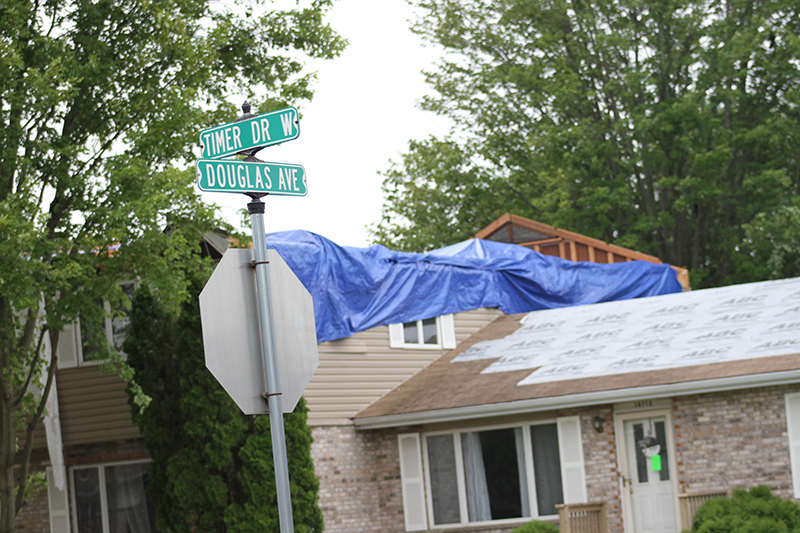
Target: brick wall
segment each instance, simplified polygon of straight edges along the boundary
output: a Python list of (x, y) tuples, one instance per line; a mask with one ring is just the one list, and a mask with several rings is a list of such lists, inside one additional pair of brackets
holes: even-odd
[[(587, 489), (587, 501), (592, 503), (599, 502), (605, 502), (608, 524), (610, 532), (622, 531), (622, 515), (620, 499), (618, 470), (617, 466), (618, 460), (611, 406), (603, 406), (586, 409), (565, 411), (559, 416), (580, 416)], [(594, 427), (593, 422), (595, 415), (603, 419), (603, 432), (598, 432)]]
[(127, 461), (146, 460), (149, 456), (145, 449), (143, 440), (139, 439), (131, 439), (112, 442), (99, 443), (84, 445), (70, 446), (65, 449), (65, 463), (68, 469), (73, 466), (85, 464), (96, 464)]
[[(50, 529), (49, 520), (49, 508), (46, 488), (43, 489), (32, 498), (27, 501), (20, 514), (17, 515), (16, 524), (16, 531), (28, 533), (49, 533)], [(42, 462), (48, 460), (47, 451), (42, 449), (34, 451), (31, 458), (31, 471), (34, 473), (42, 473), (46, 470)]]
[(674, 401), (673, 411), (676, 439), (679, 481), (683, 492), (698, 492), (720, 489), (747, 488), (761, 484), (769, 486), (774, 494), (786, 498), (793, 496), (784, 397), (786, 393), (800, 390), (799, 386), (793, 385), (682, 397)]
[(369, 533), (373, 532), (390, 533), (404, 531), (402, 501), (400, 486), (399, 461), (396, 431), (382, 430), (358, 433), (352, 426), (322, 426), (313, 429), (314, 442), (312, 452), (317, 476), (320, 481), (319, 503), (324, 515), (326, 533)]

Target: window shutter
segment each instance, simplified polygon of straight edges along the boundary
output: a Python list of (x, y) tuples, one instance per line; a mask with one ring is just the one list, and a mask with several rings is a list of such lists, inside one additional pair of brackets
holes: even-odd
[(557, 418), (557, 424), (562, 481), (564, 494), (564, 503), (583, 503), (587, 501), (585, 473), (580, 425), (580, 418), (577, 416)]
[(786, 415), (790, 455), (791, 473), (795, 498), (800, 497), (800, 393), (791, 393), (785, 395), (786, 407)]
[(427, 530), (427, 523), (421, 455), (420, 437), (418, 433), (398, 435), (403, 506), (406, 531), (416, 531)]
[(58, 369), (70, 368), (77, 366), (78, 355), (77, 348), (77, 339), (79, 339), (78, 328), (78, 323), (67, 325), (59, 335), (58, 350), (57, 354), (58, 358)]
[(68, 502), (66, 486), (64, 490), (60, 490), (56, 487), (54, 471), (52, 467), (47, 467), (46, 471), (48, 499), (49, 503), (50, 529), (51, 533), (70, 533), (69, 514)]
[(442, 348), (449, 350), (456, 348), (457, 345), (455, 336), (453, 314), (447, 314), (439, 317), (441, 336)]
[(403, 323), (398, 323), (389, 325), (390, 347), (393, 348), (403, 348), (405, 343), (404, 342)]

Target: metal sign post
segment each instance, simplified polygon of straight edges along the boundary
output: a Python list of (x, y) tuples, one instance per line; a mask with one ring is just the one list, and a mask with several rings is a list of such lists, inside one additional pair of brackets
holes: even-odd
[[(303, 196), (307, 193), (303, 166), (277, 163), (266, 163), (255, 159), (254, 154), (264, 147), (296, 138), (299, 134), (298, 112), (293, 107), (261, 115), (250, 114), (250, 104), (246, 102), (242, 105), (243, 115), (236, 121), (203, 131), (200, 136), (204, 156), (196, 163), (197, 183), (201, 190), (221, 192), (239, 192), (247, 194), (252, 200), (248, 205), (251, 221), (261, 346), (266, 387), (264, 395), (268, 405), (272, 442), (280, 529), (280, 533), (294, 533), (283, 411), (273, 314), (264, 223), (265, 204), (260, 199), (268, 194)], [(226, 160), (222, 157), (247, 155), (245, 160)], [(313, 308), (311, 314), (313, 323)]]
[(262, 347), (264, 356), (264, 366), (266, 375), (267, 393), (276, 482), (280, 529), (281, 533), (293, 533), (294, 529), (291, 503), (291, 499), (281, 393), (279, 382), (272, 314), (272, 305), (269, 287), (269, 274), (267, 262), (267, 251), (263, 218), (266, 207), (258, 195), (252, 195), (252, 201), (247, 205), (251, 216), (252, 236), (254, 247), (254, 262), (255, 266), (258, 307), (260, 318)]

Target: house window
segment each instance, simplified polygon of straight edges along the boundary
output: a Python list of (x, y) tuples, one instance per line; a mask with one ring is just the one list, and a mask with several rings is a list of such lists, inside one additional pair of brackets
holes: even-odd
[(413, 322), (403, 323), (404, 344), (409, 345), (439, 345), (439, 341), (437, 321), (434, 317), (433, 319), (418, 320)]
[[(518, 522), (557, 515), (556, 504), (583, 502), (586, 498), (585, 479), (579, 417), (565, 417), (547, 422), (535, 422), (512, 426), (480, 428), (423, 434), (422, 462), (425, 472), (428, 521), (434, 526), (459, 526), (499, 521)], [(405, 448), (404, 464), (410, 464), (409, 454), (412, 448)], [(418, 512), (408, 504), (404, 511)]]
[(75, 468), (71, 470), (74, 495), (73, 502), (73, 514), (76, 531), (83, 533), (156, 533), (154, 507), (148, 500), (145, 489), (148, 482), (147, 470), (149, 463), (140, 462)]
[(449, 314), (433, 318), (423, 319), (402, 323), (393, 324), (389, 325), (390, 337), (390, 346), (394, 348), (415, 349), (452, 349), (456, 346), (453, 319), (453, 315)]
[[(103, 310), (102, 315), (92, 317), (81, 315), (77, 323), (74, 348), (79, 364), (95, 363), (101, 361), (107, 345), (112, 346), (122, 354), (122, 345), (128, 336), (130, 324), (128, 313), (129, 307), (121, 303), (113, 308), (108, 302), (98, 298), (96, 305)], [(136, 287), (135, 282), (128, 282), (120, 285), (124, 297), (130, 302), (133, 298)], [(60, 365), (63, 369), (66, 365)]]

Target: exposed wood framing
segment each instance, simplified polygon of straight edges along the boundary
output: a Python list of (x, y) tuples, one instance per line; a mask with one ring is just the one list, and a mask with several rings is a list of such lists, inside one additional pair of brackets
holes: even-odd
[[(585, 250), (584, 258), (591, 262), (601, 262), (600, 258), (605, 257), (606, 263), (625, 262), (636, 260), (642, 260), (658, 264), (663, 264), (661, 260), (656, 257), (612, 244), (525, 218), (506, 213), (477, 233), (476, 238), (491, 240), (500, 231), (507, 232), (508, 242), (520, 245), (548, 255), (556, 255), (550, 248), (557, 245), (558, 251), (557, 256), (563, 259), (578, 261)], [(547, 238), (531, 241), (515, 241), (515, 227), (548, 236)], [(689, 274), (687, 268), (672, 266), (678, 274), (678, 279), (685, 289), (689, 287)], [(604, 257), (601, 252), (606, 252)]]

